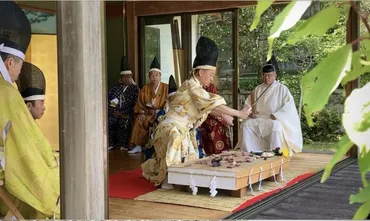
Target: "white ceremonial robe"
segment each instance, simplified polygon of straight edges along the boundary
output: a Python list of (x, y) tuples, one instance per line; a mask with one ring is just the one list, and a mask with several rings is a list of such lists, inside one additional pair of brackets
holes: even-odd
[[(260, 98), (257, 102), (255, 107), (257, 114), (258, 112), (257, 118), (253, 119), (250, 118), (242, 122), (239, 129), (239, 141), (237, 147), (242, 149), (244, 151), (251, 152), (249, 151), (257, 152), (273, 150), (278, 147), (282, 148), (288, 148), (290, 156), (294, 153), (302, 151), (303, 141), (300, 120), (296, 108), (293, 97), (287, 87), (277, 81), (275, 81)], [(255, 99), (259, 97), (268, 86), (269, 85), (261, 84), (254, 89)], [(251, 105), (251, 96), (248, 97), (245, 103)], [(271, 120), (271, 113), (276, 119), (277, 120)]]

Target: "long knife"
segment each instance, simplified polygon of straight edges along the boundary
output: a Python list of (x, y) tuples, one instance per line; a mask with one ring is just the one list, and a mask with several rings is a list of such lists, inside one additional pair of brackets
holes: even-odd
[(261, 97), (268, 89), (273, 83), (274, 83), (276, 82), (272, 82), (272, 83), (268, 85), (268, 86), (260, 95), (254, 102), (251, 106), (252, 108), (254, 106)]

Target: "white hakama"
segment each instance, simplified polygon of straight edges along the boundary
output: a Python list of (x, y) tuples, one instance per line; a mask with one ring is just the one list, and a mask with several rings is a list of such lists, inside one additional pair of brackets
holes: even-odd
[[(253, 152), (271, 151), (278, 147), (281, 148), (288, 148), (291, 155), (294, 152), (301, 152), (303, 143), (300, 121), (295, 105), (294, 100), (288, 88), (276, 81), (275, 81), (260, 98), (257, 102), (255, 109), (258, 114), (257, 118), (253, 119), (250, 118), (242, 122), (239, 131), (239, 142), (236, 148), (240, 148), (244, 151)], [(264, 84), (260, 84), (254, 91), (256, 100), (263, 92), (269, 86)], [(251, 105), (251, 96), (248, 97), (245, 103)], [(272, 114), (276, 119), (275, 121), (270, 118)]]

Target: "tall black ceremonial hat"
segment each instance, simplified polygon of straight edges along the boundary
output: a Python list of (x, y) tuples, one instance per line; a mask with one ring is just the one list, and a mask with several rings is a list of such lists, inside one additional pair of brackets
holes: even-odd
[(168, 88), (168, 94), (170, 94), (177, 91), (178, 87), (177, 89), (177, 85), (173, 76), (171, 75), (169, 79)]
[[(4, 44), (0, 50), (1, 51), (6, 53), (15, 55), (23, 59), (26, 51), (30, 42), (31, 36), (31, 28), (30, 23), (27, 17), (21, 8), (13, 1), (0, 1), (0, 45)], [(21, 51), (20, 52), (24, 55), (23, 56), (19, 56), (16, 51)], [(12, 49), (17, 50), (15, 51), (11, 50)]]
[(193, 63), (193, 69), (216, 69), (216, 67), (218, 56), (218, 49), (216, 43), (212, 40), (206, 37), (203, 36), (199, 38), (199, 39), (196, 46), (196, 57)]
[[(13, 1), (0, 1), (0, 52), (16, 56), (23, 60), (25, 59), (25, 53), (27, 49), (30, 42), (31, 36), (31, 27), (29, 21), (27, 17), (21, 8)], [(0, 58), (0, 71), (2, 76), (4, 80), (8, 81), (9, 83), (13, 83), (13, 80), (9, 74), (7, 69), (4, 64), (2, 58)]]
[(129, 67), (128, 61), (126, 56), (122, 56), (121, 61), (120, 75), (131, 74), (132, 74), (132, 73)]
[(22, 96), (24, 100), (28, 101), (35, 100), (44, 100), (45, 98), (46, 83), (44, 75), (42, 71), (36, 66), (30, 63), (26, 62), (24, 62), (22, 67), (21, 72), (16, 82), (18, 87), (18, 89)]
[(160, 68), (160, 64), (157, 58), (158, 57), (154, 57), (154, 58), (150, 66), (150, 68), (149, 72), (154, 71), (156, 71), (161, 72)]

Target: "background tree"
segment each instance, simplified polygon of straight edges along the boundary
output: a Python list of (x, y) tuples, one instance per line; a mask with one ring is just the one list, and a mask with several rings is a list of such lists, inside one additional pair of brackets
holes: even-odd
[[(344, 85), (350, 81), (359, 77), (364, 74), (368, 73), (370, 69), (370, 61), (368, 61), (370, 54), (370, 26), (368, 22), (369, 13), (365, 11), (361, 11), (358, 5), (355, 1), (338, 2), (329, 2), (328, 6), (317, 13), (311, 18), (300, 24), (298, 22), (307, 8), (311, 5), (312, 1), (299, 1), (293, 0), (275, 17), (274, 24), (270, 30), (268, 39), (269, 45), (269, 50), (267, 54), (267, 60), (271, 57), (273, 46), (278, 41), (274, 41), (286, 30), (290, 30), (294, 25), (296, 28), (284, 42), (293, 46), (297, 43), (297, 39), (307, 36), (324, 36), (332, 31), (330, 30), (337, 25), (341, 18), (340, 14), (341, 10), (344, 11), (344, 22), (347, 22), (350, 6), (357, 13), (367, 30), (362, 36), (352, 43), (341, 45), (338, 49), (328, 52), (327, 56), (323, 57), (302, 79), (303, 97), (303, 102), (306, 120), (309, 126), (313, 126), (312, 115), (322, 110), (328, 102), (330, 96), (339, 85)], [(370, 92), (370, 81), (360, 88), (352, 91), (351, 95), (346, 98), (342, 119), (342, 123), (345, 130), (345, 134), (337, 144), (338, 150), (335, 154), (331, 162), (326, 168), (322, 178), (323, 183), (329, 176), (333, 167), (352, 146), (356, 145), (359, 149), (360, 154), (358, 160), (359, 169), (363, 185), (360, 189), (358, 194), (350, 195), (350, 203), (361, 203), (362, 205), (354, 215), (353, 219), (366, 219), (370, 213), (370, 189), (369, 180), (365, 177), (370, 170), (370, 98), (368, 95)], [(260, 15), (271, 5), (273, 1), (258, 1), (255, 19), (258, 22)], [(356, 44), (362, 42), (362, 47), (357, 51), (352, 51), (352, 44)], [(256, 27), (255, 23), (251, 29)]]
[[(289, 88), (294, 97), (297, 108), (299, 108), (301, 93), (300, 82), (304, 74), (308, 71), (331, 52), (336, 50), (345, 43), (346, 20), (344, 12), (342, 12), (338, 21), (324, 36), (305, 36), (299, 39), (296, 44), (290, 45), (285, 43), (288, 37), (297, 29), (298, 25), (302, 24), (313, 15), (317, 12), (330, 5), (330, 2), (313, 2), (296, 26), (283, 33), (273, 46), (275, 55), (280, 63), (279, 80)], [(274, 23), (273, 19), (284, 9), (285, 5), (273, 5), (264, 12), (256, 29), (250, 31), (249, 28), (252, 23), (256, 10), (255, 6), (248, 7), (239, 9), (239, 57), (240, 85), (241, 93), (239, 94), (240, 104), (243, 105), (247, 95), (261, 82), (259, 75), (262, 66), (266, 59), (266, 52), (268, 49), (268, 40), (269, 32)], [(313, 119), (314, 123), (314, 127), (309, 127), (303, 116), (301, 121), (305, 144), (305, 148), (326, 149), (333, 148), (333, 142), (338, 141), (340, 137), (345, 133), (340, 123), (340, 116), (343, 111), (343, 104), (344, 102), (343, 91), (338, 90), (332, 96), (328, 105), (322, 112), (315, 114)], [(212, 14), (202, 14), (198, 15), (198, 27), (201, 35), (209, 37), (215, 41), (219, 48), (219, 60), (228, 65), (224, 65), (220, 68), (232, 70), (232, 11)], [(220, 77), (227, 80), (221, 81), (220, 91), (225, 95), (232, 86), (231, 77), (232, 71), (220, 71)], [(286, 66), (290, 68), (283, 68)]]

